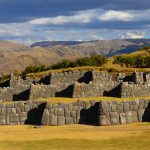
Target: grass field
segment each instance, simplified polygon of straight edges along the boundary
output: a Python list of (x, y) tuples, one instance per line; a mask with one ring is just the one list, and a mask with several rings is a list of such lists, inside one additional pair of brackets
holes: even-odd
[(34, 128), (33, 126), (0, 126), (0, 150), (150, 150), (150, 123), (137, 123), (139, 124), (123, 125), (119, 126), (99, 127), (94, 126), (74, 125), (70, 126), (52, 127), (49, 126), (47, 127)]

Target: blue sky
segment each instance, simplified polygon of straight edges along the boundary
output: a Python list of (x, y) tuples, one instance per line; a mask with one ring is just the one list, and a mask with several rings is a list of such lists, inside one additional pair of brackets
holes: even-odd
[(148, 0), (0, 0), (0, 40), (13, 40), (21, 42), (32, 43), (37, 41), (46, 40), (52, 41), (55, 40), (99, 40), (132, 38), (149, 38), (150, 28), (150, 1)]

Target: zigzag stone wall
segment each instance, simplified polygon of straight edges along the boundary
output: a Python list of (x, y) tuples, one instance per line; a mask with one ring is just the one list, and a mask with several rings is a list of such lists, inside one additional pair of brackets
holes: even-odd
[(5, 103), (0, 103), (0, 125), (11, 125), (34, 124), (41, 124), (41, 119), (43, 115), (43, 112), (45, 108), (46, 103), (45, 102), (33, 101), (30, 101), (26, 102), (13, 102), (9, 104)]
[[(74, 85), (73, 91), (73, 95), (72, 97), (76, 98), (85, 97), (89, 97), (104, 96), (108, 95), (111, 96), (119, 97), (121, 93), (120, 92), (118, 89), (118, 88), (120, 84), (119, 82), (110, 81), (108, 82), (104, 82), (106, 83), (102, 82), (101, 83), (95, 82), (90, 82), (89, 84), (81, 83), (76, 82)], [(115, 93), (115, 89), (117, 90)], [(114, 91), (111, 90), (114, 89)]]
[(75, 103), (64, 104), (64, 103), (52, 105), (53, 104), (47, 104), (45, 109), (44, 112), (42, 120), (42, 124), (44, 125), (57, 126), (63, 125), (76, 124), (86, 124), (97, 125), (98, 123), (98, 112), (99, 102), (95, 101), (83, 102), (85, 101), (83, 101), (73, 102)]
[(140, 100), (130, 101), (117, 102), (115, 101), (107, 102), (101, 101), (99, 106), (99, 125), (103, 125), (101, 126), (108, 125), (127, 124), (131, 123), (142, 122), (149, 122), (150, 120), (150, 100), (138, 99)]
[(110, 125), (123, 124), (139, 122), (146, 121), (150, 121), (150, 100), (140, 99), (133, 101), (125, 101), (121, 102), (111, 101), (79, 101), (72, 103), (67, 104), (65, 103), (51, 104), (50, 102), (36, 101), (19, 102), (5, 103), (0, 103), (0, 125), (17, 125), (24, 124), (43, 125), (58, 126), (62, 125), (77, 124), (84, 124), (104, 126), (105, 125)]
[(39, 98), (58, 97), (77, 97), (75, 98), (84, 97), (102, 96), (123, 97), (130, 97), (149, 96), (150, 94), (150, 74), (136, 72), (131, 75), (122, 74), (120, 73), (116, 75), (117, 74), (110, 74), (106, 72), (86, 71), (68, 71), (70, 72), (58, 73), (54, 73), (53, 71), (50, 75), (43, 77), (40, 79), (28, 79), (24, 80), (19, 77), (17, 78), (12, 74), (9, 82), (9, 86), (5, 87), (4, 84), (0, 83), (0, 101), (8, 101), (31, 100), (35, 100)]
[(123, 98), (130, 97), (139, 97), (146, 96), (150, 95), (150, 85), (149, 83), (137, 84), (130, 84), (127, 82), (123, 82), (122, 84), (121, 82), (120, 90), (121, 94), (120, 92), (121, 97), (125, 97)]

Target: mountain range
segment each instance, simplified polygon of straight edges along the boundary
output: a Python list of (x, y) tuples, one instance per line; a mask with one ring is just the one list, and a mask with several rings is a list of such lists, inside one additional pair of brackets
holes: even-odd
[(25, 69), (26, 66), (31, 65), (39, 65), (43, 64), (48, 65), (55, 63), (63, 59), (75, 60), (76, 59), (81, 57), (94, 55), (97, 54), (102, 54), (108, 56), (108, 57), (120, 54), (126, 53), (130, 53), (136, 51), (141, 48), (150, 45), (150, 39), (120, 39), (116, 40), (111, 40), (107, 41), (107, 40), (85, 41), (84, 42), (80, 41), (43, 41), (34, 43), (30, 46), (28, 46), (24, 44), (17, 43), (9, 41), (0, 41), (0, 73), (4, 73), (13, 72), (16, 70), (22, 71), (21, 70)]

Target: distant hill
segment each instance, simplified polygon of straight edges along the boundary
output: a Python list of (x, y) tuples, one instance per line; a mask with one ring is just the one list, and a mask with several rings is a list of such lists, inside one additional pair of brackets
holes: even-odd
[[(70, 41), (57, 41), (51, 42), (47, 41), (39, 42), (32, 44), (31, 47), (36, 47), (38, 46), (43, 47), (50, 50), (53, 50), (53, 47), (55, 50), (55, 47), (61, 46), (61, 51), (64, 52), (66, 48), (66, 46), (71, 49), (70, 50), (70, 51), (74, 51), (78, 53), (80, 53), (80, 55), (87, 56), (89, 56), (95, 54), (102, 54), (107, 56), (111, 56), (120, 54), (125, 53), (130, 53), (135, 51), (140, 48), (150, 45), (150, 39), (128, 39), (124, 40), (108, 40), (110, 41), (104, 40), (90, 41), (86, 42)], [(65, 47), (63, 47), (64, 45)]]
[(56, 41), (52, 42), (46, 41), (34, 43), (30, 46), (28, 46), (21, 44), (13, 42), (5, 41), (0, 41), (0, 73), (10, 72), (14, 72), (16, 70), (24, 70), (26, 66), (31, 65), (29, 64), (38, 65), (44, 64), (47, 65), (58, 62), (62, 59), (67, 59), (74, 60), (81, 57), (94, 55), (95, 54), (102, 54), (108, 56), (112, 56), (120, 54), (129, 53), (136, 51), (140, 48), (150, 45), (150, 39), (127, 39), (125, 40), (109, 40), (111, 41), (101, 40), (84, 42), (76, 41)]
[(67, 46), (79, 44), (84, 43), (86, 42), (74, 41), (40, 41), (42, 42), (37, 42), (32, 44), (31, 47), (38, 47), (36, 46), (46, 47), (59, 46), (57, 45)]

